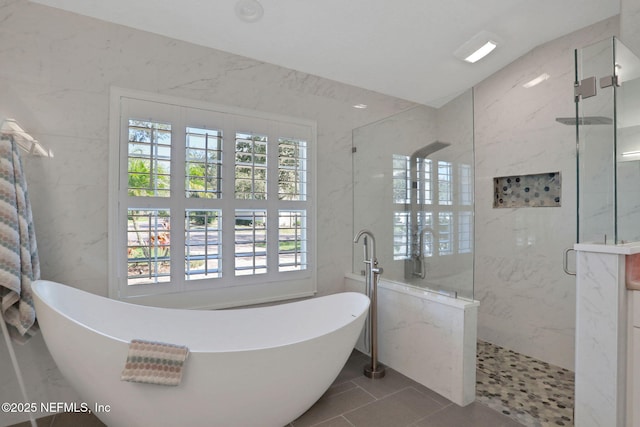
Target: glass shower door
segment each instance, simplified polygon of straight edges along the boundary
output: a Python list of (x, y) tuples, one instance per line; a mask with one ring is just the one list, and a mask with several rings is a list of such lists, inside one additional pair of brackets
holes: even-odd
[[(354, 232), (367, 228), (375, 235), (378, 262), (384, 270), (382, 278), (462, 298), (473, 299), (474, 202), (473, 197), (473, 98), (471, 89), (439, 109), (423, 106), (419, 106), (371, 124), (353, 130), (353, 149)], [(353, 271), (357, 273), (362, 269), (363, 256), (359, 247), (354, 247)]]
[(598, 82), (601, 77), (612, 75), (614, 71), (614, 62), (613, 39), (608, 39), (576, 51), (576, 74), (578, 97), (576, 109), (578, 176), (578, 242), (586, 242), (614, 244), (616, 235), (615, 212), (615, 162), (614, 87), (600, 88)]
[(578, 241), (606, 244), (616, 244), (640, 240), (640, 172), (640, 60), (617, 39), (611, 38), (576, 51), (576, 75), (577, 89), (576, 118), (578, 173)]
[(616, 87), (616, 106), (615, 110), (616, 142), (617, 224), (617, 243), (633, 242), (640, 241), (640, 59), (616, 38), (615, 43), (615, 67), (618, 83)]

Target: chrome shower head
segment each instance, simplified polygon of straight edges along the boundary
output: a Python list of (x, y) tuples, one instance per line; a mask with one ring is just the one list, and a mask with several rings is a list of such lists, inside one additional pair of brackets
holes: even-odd
[(411, 159), (421, 158), (425, 158), (430, 155), (440, 150), (445, 148), (451, 144), (439, 141), (434, 142), (429, 144), (425, 146), (418, 149), (411, 154)]

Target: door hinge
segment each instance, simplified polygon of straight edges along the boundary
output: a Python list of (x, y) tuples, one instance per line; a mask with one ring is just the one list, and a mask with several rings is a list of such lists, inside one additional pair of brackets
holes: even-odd
[(620, 87), (619, 78), (618, 76), (614, 75), (608, 75), (610, 76), (602, 77), (600, 80), (600, 88), (602, 89), (613, 86)]
[(575, 83), (574, 88), (574, 98), (575, 102), (579, 102), (581, 99), (585, 99), (596, 95), (596, 77), (590, 77)]

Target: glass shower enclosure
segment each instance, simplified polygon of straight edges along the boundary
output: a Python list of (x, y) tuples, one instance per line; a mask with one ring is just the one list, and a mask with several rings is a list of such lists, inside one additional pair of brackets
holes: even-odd
[(575, 51), (575, 70), (576, 120), (566, 120), (565, 124), (576, 125), (577, 145), (578, 195), (578, 243), (618, 244), (640, 241), (640, 60), (616, 38), (611, 38)]
[[(354, 230), (367, 229), (375, 233), (378, 261), (384, 270), (383, 279), (419, 287), (455, 297), (473, 299), (473, 216), (474, 212), (473, 193), (473, 94), (471, 89), (437, 109), (424, 106), (419, 106), (371, 124), (355, 129), (353, 135)], [(361, 273), (363, 257), (359, 250), (354, 250), (353, 273)]]

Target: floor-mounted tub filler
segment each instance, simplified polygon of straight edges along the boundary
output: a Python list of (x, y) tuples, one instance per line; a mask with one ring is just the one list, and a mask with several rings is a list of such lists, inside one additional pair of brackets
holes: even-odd
[[(362, 294), (347, 292), (296, 302), (266, 307), (209, 311), (159, 308), (135, 305), (102, 297), (51, 281), (36, 281), (33, 286), (37, 316), (46, 343), (61, 372), (79, 394), (83, 404), (108, 426), (241, 426), (282, 427), (302, 414), (318, 400), (335, 379), (347, 360), (362, 330), (368, 311), (369, 299)], [(171, 386), (125, 381), (121, 378), (134, 339), (186, 346), (189, 354), (183, 365), (183, 375), (178, 385)]]

